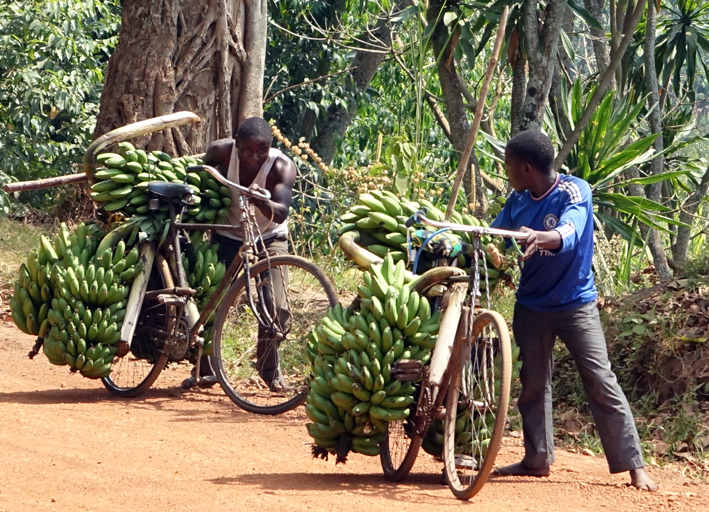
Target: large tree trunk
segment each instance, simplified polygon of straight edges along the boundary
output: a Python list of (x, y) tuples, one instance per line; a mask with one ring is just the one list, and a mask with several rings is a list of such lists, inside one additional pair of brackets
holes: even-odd
[[(362, 49), (358, 51), (353, 62), (348, 85), (353, 92), (361, 93), (366, 90), (377, 71), (381, 63), (387, 55), (384, 51), (391, 43), (391, 25), (389, 19), (382, 17), (363, 45)], [(352, 96), (346, 108), (340, 104), (332, 103), (329, 107), (324, 121), (318, 128), (318, 132), (311, 145), (325, 163), (331, 163), (335, 155), (337, 141), (342, 138), (357, 112), (357, 102)], [(399, 2), (401, 8), (405, 7), (403, 2)]]
[(134, 141), (137, 146), (162, 150), (175, 156), (202, 151), (211, 140), (232, 136), (243, 118), (262, 115), (263, 77), (266, 43), (266, 0), (125, 0), (118, 46), (109, 61), (94, 138), (117, 127), (141, 120), (182, 110), (190, 110), (201, 117), (200, 123), (147, 136)]
[[(661, 107), (659, 103), (659, 89), (655, 64), (655, 36), (657, 20), (657, 14), (655, 3), (650, 1), (647, 7), (646, 36), (644, 48), (644, 57), (646, 84), (649, 94), (648, 98), (649, 122), (652, 133), (659, 134), (653, 145), (658, 156), (651, 163), (650, 174), (654, 175), (663, 172), (664, 160), (662, 155), (663, 147), (663, 142), (661, 120)], [(656, 270), (661, 281), (668, 281), (673, 277), (667, 262), (667, 258), (659, 232), (655, 229), (651, 228), (648, 244), (652, 255)], [(662, 198), (662, 181), (648, 186), (648, 198), (656, 202), (660, 202)]]
[[(564, 14), (567, 8), (567, 0), (549, 0), (544, 11), (543, 24), (540, 32), (539, 26), (540, 22), (537, 0), (525, 0), (523, 8), (524, 43), (528, 58), (528, 73), (524, 95), (524, 99), (513, 100), (513, 105), (519, 105), (518, 110), (512, 112), (513, 121), (512, 134), (531, 129), (540, 129), (542, 118), (551, 86), (556, 64), (560, 30), (564, 20)], [(513, 96), (517, 89), (513, 88)]]
[[(695, 215), (702, 200), (706, 195), (709, 190), (709, 167), (707, 167), (700, 184), (693, 193), (688, 196), (682, 205), (679, 217), (680, 221), (691, 226), (695, 223)], [(691, 228), (679, 226), (677, 229), (677, 234), (676, 241), (672, 248), (672, 252), (675, 264), (681, 268), (685, 266), (688, 258), (688, 251), (691, 238)]]
[[(449, 138), (454, 148), (461, 156), (464, 152), (470, 128), (468, 123), (462, 87), (458, 74), (456, 60), (453, 55), (455, 43), (443, 21), (442, 10), (452, 10), (446, 2), (431, 1), (426, 14), (428, 25), (435, 25), (432, 32), (431, 41), (434, 57), (437, 61), (437, 70), (440, 83), (445, 110), (445, 115), (450, 128)], [(478, 201), (484, 198), (480, 195), (483, 190), (481, 186), (476, 185), (476, 191), (473, 191), (473, 183), (482, 183), (475, 153), (472, 152), (462, 181), (466, 199), (468, 204), (475, 204), (478, 209), (484, 204)], [(475, 181), (471, 180), (472, 172), (476, 172)]]
[[(572, 66), (570, 57), (565, 50), (561, 42), (559, 42), (558, 55), (559, 57), (552, 78), (552, 82), (549, 94), (549, 105), (554, 117), (559, 135), (562, 143), (563, 143), (572, 131), (570, 120), (566, 114), (566, 107), (563, 102), (562, 95), (562, 84), (566, 79)], [(573, 15), (570, 9), (566, 9), (564, 16), (564, 21), (562, 25), (562, 30), (568, 34), (569, 38), (573, 37)]]
[[(609, 66), (610, 62), (609, 41), (607, 40), (605, 31), (600, 29), (589, 26), (594, 54), (597, 66), (598, 75), (601, 76)], [(597, 21), (602, 24), (603, 18), (604, 0), (584, 0), (584, 6)]]

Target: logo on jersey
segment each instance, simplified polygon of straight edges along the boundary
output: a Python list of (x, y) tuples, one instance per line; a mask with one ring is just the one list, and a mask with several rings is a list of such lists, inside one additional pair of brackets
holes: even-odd
[(559, 220), (557, 216), (553, 214), (548, 214), (544, 219), (543, 224), (546, 230), (550, 230), (554, 229), (557, 225), (559, 221)]

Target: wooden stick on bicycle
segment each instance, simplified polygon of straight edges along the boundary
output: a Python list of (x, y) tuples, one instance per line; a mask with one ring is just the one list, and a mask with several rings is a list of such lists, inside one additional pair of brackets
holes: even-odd
[(450, 220), (453, 211), (457, 200), (459, 189), (473, 149), (475, 141), (482, 117), (486, 98), (495, 68), (497, 64), (500, 51), (504, 37), (509, 9), (506, 5), (502, 13), (492, 55), (488, 67), (482, 86), (474, 117), (473, 125), (470, 131), (463, 154), (459, 162), (458, 168), (455, 180), (452, 188), (450, 200), (445, 215), (445, 220)]
[(2, 189), (7, 193), (18, 192), (22, 192), (31, 190), (35, 190), (43, 188), (67, 185), (87, 181), (88, 179), (85, 173), (77, 173), (79, 174), (65, 175), (56, 177), (27, 181), (10, 183), (5, 185)]
[(68, 175), (29, 181), (6, 184), (3, 189), (6, 193), (19, 192), (44, 188), (80, 183), (88, 180), (93, 182), (94, 155), (109, 145), (134, 138), (146, 134), (200, 121), (197, 115), (188, 110), (148, 119), (117, 128), (96, 139), (87, 149), (83, 158), (83, 166), (84, 172)]
[(95, 140), (87, 149), (83, 158), (84, 172), (89, 179), (93, 182), (94, 155), (109, 145), (134, 138), (146, 134), (200, 121), (200, 117), (190, 111), (182, 111), (175, 113), (148, 119), (117, 128), (103, 135)]

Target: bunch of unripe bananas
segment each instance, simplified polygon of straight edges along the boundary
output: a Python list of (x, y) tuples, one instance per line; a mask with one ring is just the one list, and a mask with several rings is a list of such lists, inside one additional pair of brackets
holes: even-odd
[[(425, 199), (414, 201), (403, 198), (389, 191), (373, 190), (359, 196), (358, 202), (340, 217), (341, 225), (339, 231), (340, 235), (352, 231), (359, 232), (357, 244), (379, 257), (383, 257), (388, 254), (396, 261), (402, 260), (407, 261), (408, 242), (405, 221), (415, 212), (425, 208), (427, 217), (436, 221), (444, 221), (445, 214), (429, 201)], [(500, 272), (504, 262), (500, 257), (499, 249), (486, 235), (480, 239), (485, 250), (485, 260), (479, 258), (478, 263), (481, 275), (481, 290), (489, 285), (491, 290), (496, 286), (500, 278), (505, 276)], [(454, 211), (451, 216), (451, 222), (466, 225), (487, 227), (486, 223), (469, 214)], [(469, 233), (446, 233), (445, 236), (460, 240), (466, 244), (473, 244), (473, 235)], [(462, 252), (457, 259), (457, 266), (470, 270), (472, 262), (468, 254)], [(434, 262), (423, 259), (415, 272), (420, 274), (429, 269)], [(419, 235), (432, 234), (435, 229), (428, 227), (419, 231)]]
[[(187, 172), (187, 166), (202, 164), (201, 160), (188, 156), (173, 158), (166, 153), (159, 151), (148, 153), (140, 149), (135, 149), (130, 142), (120, 142), (116, 153), (110, 152), (97, 155), (96, 160), (99, 165), (93, 174), (94, 183), (91, 188), (92, 198), (108, 212), (121, 211), (127, 215), (147, 214), (149, 210), (149, 195), (147, 191), (148, 183), (152, 181), (158, 181), (190, 185), (196, 196), (194, 204), (187, 209), (181, 220), (185, 222), (223, 223), (232, 202), (230, 190), (220, 184), (205, 171), (197, 172)], [(163, 206), (156, 214), (164, 220), (167, 216), (167, 206)]]
[[(190, 235), (190, 242), (194, 251), (182, 251), (182, 257), (183, 265), (189, 286), (196, 290), (195, 297), (199, 310), (203, 310), (206, 306), (226, 272), (226, 266), (218, 261), (217, 252), (220, 244), (211, 244), (209, 240), (204, 238), (204, 231), (193, 231)], [(205, 329), (201, 335), (204, 339), (203, 354), (210, 355), (212, 350), (212, 338), (215, 311), (206, 322)], [(196, 356), (196, 353), (191, 355)]]
[(415, 389), (413, 383), (396, 380), (392, 374), (392, 367), (399, 359), (418, 360), (425, 364), (429, 359), (437, 337), (441, 315), (440, 310), (432, 311), (428, 300), (406, 283), (405, 266), (403, 260), (395, 263), (389, 254), (380, 265), (372, 265), (364, 274), (364, 284), (359, 287), (359, 299), (346, 309), (339, 304), (331, 309), (309, 336), (309, 356), (312, 363), (314, 376), (306, 402), (306, 412), (312, 422), (306, 425), (317, 446), (344, 459), (349, 450), (368, 455), (377, 455), (389, 421), (403, 420), (409, 415)]
[(43, 351), (53, 365), (67, 365), (91, 379), (108, 376), (115, 353), (131, 283), (143, 267), (138, 246), (133, 246), (135, 225), (122, 226), (106, 234), (95, 224), (79, 224), (75, 232), (71, 234), (63, 222), (52, 243), (43, 235), (38, 251), (32, 251), (20, 268), (20, 277), (15, 286), (15, 293), (10, 302), (14, 321), (20, 329), (43, 340)]

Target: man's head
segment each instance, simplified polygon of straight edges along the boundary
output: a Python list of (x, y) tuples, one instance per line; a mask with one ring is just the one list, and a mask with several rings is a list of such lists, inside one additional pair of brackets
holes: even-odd
[(533, 181), (540, 174), (544, 176), (549, 176), (553, 173), (554, 148), (548, 136), (539, 131), (533, 130), (527, 130), (519, 133), (507, 142), (505, 153), (505, 161), (508, 179), (510, 184), (515, 191), (520, 192), (532, 188)]
[(243, 121), (238, 130), (236, 137), (239, 160), (249, 167), (260, 167), (266, 160), (272, 143), (273, 137), (270, 125), (263, 119), (259, 117), (252, 117)]

